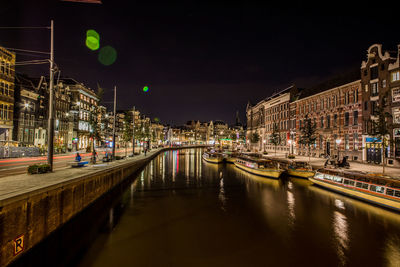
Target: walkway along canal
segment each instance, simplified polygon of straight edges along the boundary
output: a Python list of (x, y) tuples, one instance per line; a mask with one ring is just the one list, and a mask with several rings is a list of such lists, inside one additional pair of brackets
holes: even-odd
[[(202, 149), (187, 149), (164, 152), (156, 157), (136, 176), (131, 178), (131, 182), (97, 203), (64, 227), (38, 249), (30, 254), (30, 259), (44, 265), (53, 261), (54, 265), (75, 266), (228, 266), (400, 266), (400, 214), (376, 207), (314, 186), (307, 180), (284, 177), (278, 180), (258, 177), (243, 171), (230, 164), (211, 164), (202, 160)], [(73, 249), (79, 247), (79, 254)], [(47, 257), (55, 259), (48, 262)]]

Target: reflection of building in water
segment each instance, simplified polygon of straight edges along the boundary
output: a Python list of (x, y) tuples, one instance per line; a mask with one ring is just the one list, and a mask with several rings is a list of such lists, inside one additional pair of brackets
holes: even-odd
[(172, 181), (175, 182), (176, 175), (177, 169), (177, 165), (179, 165), (179, 163), (177, 161), (177, 151), (173, 151), (172, 156), (173, 163), (172, 168)]
[(346, 260), (345, 253), (348, 248), (349, 239), (348, 236), (348, 224), (346, 216), (341, 213), (337, 211), (334, 211), (333, 225), (335, 236), (337, 243), (337, 250), (338, 256), (341, 262), (341, 265), (346, 265)]
[(165, 178), (166, 166), (166, 162), (165, 157), (166, 159), (166, 155), (165, 153), (162, 157), (162, 178), (163, 182), (165, 182)]
[(340, 209), (343, 209), (344, 211), (345, 207), (344, 203), (343, 201), (339, 199), (335, 199), (335, 206)]
[(224, 188), (224, 180), (225, 179), (221, 178), (220, 183), (220, 188), (219, 195), (218, 197), (221, 202), (221, 209), (224, 211), (226, 211), (226, 198)]
[[(294, 211), (295, 205), (295, 198), (293, 193), (289, 191), (287, 191), (287, 198), (289, 213), (289, 219), (291, 224), (294, 225), (295, 217), (295, 209)], [(291, 184), (290, 182), (289, 184)]]
[(396, 267), (400, 266), (400, 238), (395, 236), (390, 236), (387, 240), (385, 248), (385, 257), (387, 261), (387, 266), (390, 267)]

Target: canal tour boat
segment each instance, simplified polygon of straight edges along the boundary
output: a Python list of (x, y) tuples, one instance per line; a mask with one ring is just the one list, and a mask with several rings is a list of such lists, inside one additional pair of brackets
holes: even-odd
[(400, 212), (400, 180), (396, 180), (392, 178), (370, 174), (367, 174), (363, 172), (338, 170), (332, 169), (321, 169), (316, 172), (314, 177), (309, 179), (315, 184), (333, 191), (353, 197), (364, 201)]
[(294, 161), (294, 160), (289, 163), (289, 164), (287, 172), (289, 176), (295, 177), (308, 179), (313, 177), (315, 174), (315, 172), (310, 164), (306, 161)]
[(315, 175), (315, 171), (313, 170), (311, 165), (306, 161), (300, 161), (283, 158), (271, 158), (271, 160), (279, 162), (281, 168), (284, 169), (287, 174), (292, 177), (301, 178), (307, 179), (314, 176)]
[(256, 158), (252, 158), (247, 156), (240, 156), (238, 157), (237, 157), (234, 163), (236, 167), (237, 167), (252, 174), (270, 178), (279, 179), (280, 175), (285, 171), (281, 169), (278, 162), (267, 159)]
[(218, 164), (221, 163), (223, 163), (225, 159), (224, 158), (222, 154), (222, 153), (217, 152), (213, 151), (207, 151), (203, 153), (202, 157), (206, 162)]

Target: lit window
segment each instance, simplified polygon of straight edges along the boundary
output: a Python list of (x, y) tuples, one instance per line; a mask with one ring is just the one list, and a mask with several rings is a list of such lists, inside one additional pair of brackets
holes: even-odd
[(400, 71), (395, 71), (397, 72), (393, 72), (391, 76), (392, 80), (391, 80), (392, 82), (399, 81), (400, 79)]

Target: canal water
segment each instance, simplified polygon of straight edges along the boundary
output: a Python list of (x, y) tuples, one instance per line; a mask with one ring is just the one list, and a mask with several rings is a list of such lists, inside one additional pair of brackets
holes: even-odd
[(316, 187), (306, 180), (285, 177), (279, 181), (255, 176), (238, 169), (232, 164), (217, 165), (201, 161), (202, 149), (188, 149), (184, 150), (166, 152), (156, 157), (137, 177), (115, 206), (108, 211), (107, 227), (101, 232), (81, 259), (77, 266), (202, 266), (400, 266), (400, 214), (389, 211)]

